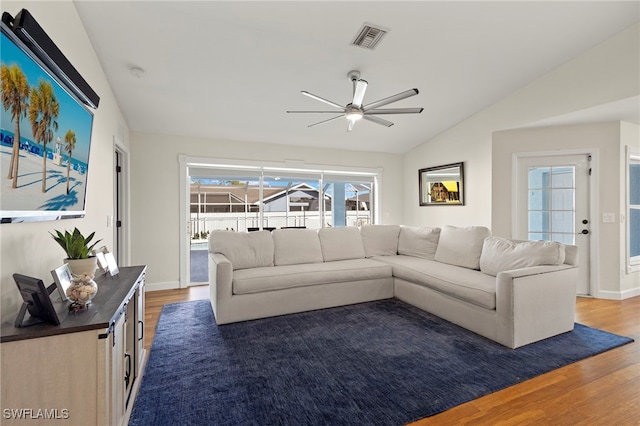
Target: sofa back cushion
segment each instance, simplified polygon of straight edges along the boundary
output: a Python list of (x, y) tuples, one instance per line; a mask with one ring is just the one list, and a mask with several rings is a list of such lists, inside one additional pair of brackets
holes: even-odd
[(219, 253), (224, 255), (231, 263), (234, 270), (259, 267), (274, 266), (274, 242), (271, 233), (267, 231), (260, 231), (247, 233), (222, 230), (213, 230), (209, 237), (209, 251), (213, 253)]
[(485, 239), (480, 260), (480, 268), (483, 273), (495, 276), (500, 272), (510, 270), (542, 265), (559, 265), (565, 262), (565, 248), (563, 244), (555, 242), (545, 241), (530, 241), (518, 242), (498, 237), (490, 237)]
[(365, 258), (365, 253), (359, 229), (355, 227), (333, 227), (331, 228), (321, 228), (318, 232), (323, 257), (325, 262), (342, 260), (359, 259)]
[(400, 230), (400, 225), (365, 225), (360, 228), (360, 232), (365, 252), (365, 257), (381, 256), (396, 255), (398, 252), (398, 241)]
[(420, 227), (414, 227), (402, 226), (400, 231), (398, 243), (398, 254), (430, 259), (434, 259), (441, 230), (440, 228)]
[(476, 226), (461, 228), (447, 225), (442, 228), (440, 235), (434, 260), (445, 263), (472, 269), (480, 269), (479, 263), (483, 245), (484, 239), (490, 236), (490, 231), (487, 227)]
[(274, 244), (274, 262), (276, 266), (310, 263), (323, 263), (323, 257), (320, 242), (317, 231), (312, 229), (275, 229), (272, 233)]

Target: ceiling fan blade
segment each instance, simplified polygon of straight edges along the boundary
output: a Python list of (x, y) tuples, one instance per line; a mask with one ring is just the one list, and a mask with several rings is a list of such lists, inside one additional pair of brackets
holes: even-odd
[(326, 113), (335, 114), (340, 112), (338, 111), (286, 111), (286, 113)]
[(364, 106), (363, 108), (365, 111), (380, 107), (391, 103), (399, 101), (418, 94), (419, 92), (417, 88), (414, 88), (383, 99), (369, 104)]
[(392, 109), (377, 109), (369, 110), (365, 111), (364, 115), (371, 114), (376, 114), (374, 115), (383, 114), (418, 114), (422, 112), (424, 108), (396, 108)]
[(353, 107), (360, 108), (362, 105), (362, 103), (366, 90), (368, 84), (366, 80), (358, 80), (354, 81), (354, 94), (352, 104)]
[(364, 115), (362, 118), (367, 120), (387, 127), (391, 127), (394, 123), (391, 122), (372, 115)]
[(327, 104), (343, 110), (344, 110), (344, 106), (340, 105), (336, 103), (320, 97), (318, 96), (305, 91), (301, 91), (302, 94), (316, 100), (318, 100)]
[(338, 116), (327, 119), (313, 124), (307, 126), (308, 128), (323, 124), (337, 119), (342, 118), (345, 116), (343, 115), (338, 115)]

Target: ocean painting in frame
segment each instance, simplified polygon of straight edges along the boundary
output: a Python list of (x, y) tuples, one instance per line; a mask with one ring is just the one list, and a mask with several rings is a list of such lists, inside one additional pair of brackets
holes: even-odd
[(88, 168), (93, 120), (93, 114), (26, 48), (3, 22), (0, 42), (2, 89), (2, 106), (0, 110), (0, 214), (3, 223), (83, 217), (85, 213)]

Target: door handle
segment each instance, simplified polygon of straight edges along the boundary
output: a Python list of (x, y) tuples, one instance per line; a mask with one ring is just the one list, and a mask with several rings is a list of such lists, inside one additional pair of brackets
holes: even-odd
[(581, 233), (587, 235), (585, 234), (589, 234), (589, 231), (587, 229), (583, 229), (581, 232)]

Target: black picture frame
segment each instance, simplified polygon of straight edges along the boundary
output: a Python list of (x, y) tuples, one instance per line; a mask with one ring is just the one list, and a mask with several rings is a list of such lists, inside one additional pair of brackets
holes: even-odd
[[(15, 273), (13, 277), (24, 301), (15, 322), (15, 327), (24, 327), (45, 322), (55, 325), (61, 324), (59, 318), (50, 298), (48, 289), (41, 279)], [(31, 318), (24, 322), (24, 316), (28, 310)]]
[(425, 168), (418, 170), (419, 182), (419, 206), (463, 206), (465, 201), (464, 184), (464, 162), (460, 162), (438, 166)]

